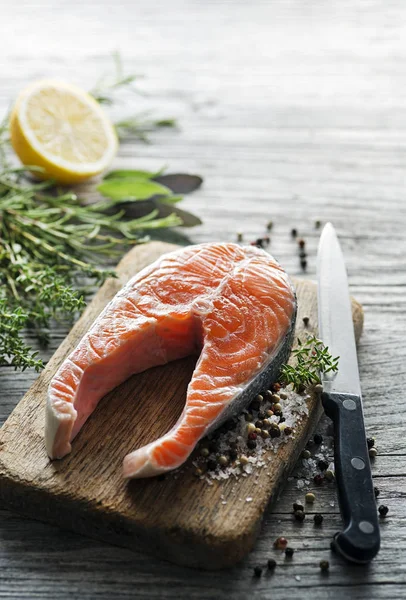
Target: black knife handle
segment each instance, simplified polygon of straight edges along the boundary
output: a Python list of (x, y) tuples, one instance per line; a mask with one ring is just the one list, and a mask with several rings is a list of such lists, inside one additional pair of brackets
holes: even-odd
[(365, 432), (361, 398), (357, 395), (322, 392), (322, 401), (325, 412), (333, 420), (335, 433), (335, 468), (340, 508), (345, 527), (343, 531), (336, 534), (334, 542), (337, 549), (344, 557), (353, 562), (365, 563), (371, 561), (379, 551), (380, 545), (380, 535), (378, 517)]

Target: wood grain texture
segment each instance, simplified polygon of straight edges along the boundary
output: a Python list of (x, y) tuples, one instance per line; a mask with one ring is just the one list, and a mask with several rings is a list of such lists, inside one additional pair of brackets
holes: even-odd
[[(293, 436), (280, 446), (276, 455), (269, 449), (264, 455), (264, 461), (272, 461), (255, 476), (214, 482), (211, 486), (194, 476), (193, 455), (179, 473), (167, 475), (163, 481), (157, 478), (127, 482), (122, 477), (122, 458), (132, 449), (143, 446), (164, 434), (175, 424), (183, 408), (188, 384), (197, 359), (191, 357), (148, 370), (131, 378), (106, 396), (75, 440), (71, 454), (61, 461), (50, 461), (44, 447), (44, 412), (49, 382), (62, 362), (73, 349), (115, 293), (127, 280), (162, 254), (173, 250), (174, 246), (159, 241), (134, 248), (123, 258), (117, 268), (118, 278), (106, 282), (48, 364), (46, 368), (0, 430), (0, 504), (29, 516), (61, 525), (108, 542), (132, 548), (141, 548), (173, 562), (199, 568), (217, 569), (232, 565), (241, 560), (251, 549), (258, 534), (264, 510), (275, 497), (320, 418), (321, 405), (316, 393), (307, 401), (308, 415), (299, 419)], [(311, 281), (295, 280), (298, 305), (298, 315), (295, 337), (303, 336), (304, 331), (317, 333), (317, 288)], [(362, 307), (353, 300), (354, 323), (357, 339), (361, 334), (363, 323)], [(310, 323), (304, 328), (303, 316), (308, 316)], [(238, 515), (244, 510), (243, 523)]]
[[(385, 598), (399, 600), (405, 597), (406, 505), (405, 455), (406, 317), (406, 207), (405, 203), (406, 91), (406, 5), (396, 0), (310, 2), (201, 0), (116, 1), (113, 6), (103, 0), (44, 0), (40, 3), (23, 0), (1, 6), (0, 108), (4, 114), (13, 98), (27, 82), (38, 77), (61, 76), (88, 88), (110, 63), (110, 51), (120, 48), (129, 71), (147, 75), (139, 84), (147, 96), (130, 95), (115, 113), (121, 118), (148, 107), (159, 116), (177, 116), (181, 128), (155, 135), (147, 146), (129, 141), (122, 146), (114, 167), (157, 168), (167, 163), (171, 171), (199, 172), (205, 179), (202, 189), (183, 201), (182, 206), (201, 215), (204, 225), (187, 233), (193, 241), (235, 240), (236, 230), (242, 230), (248, 241), (263, 233), (266, 220), (273, 218), (272, 252), (292, 275), (300, 273), (294, 240), (290, 239), (290, 228), (297, 227), (308, 243), (308, 276), (314, 279), (317, 232), (313, 219), (332, 220), (339, 233), (348, 266), (352, 292), (365, 308), (365, 326), (358, 350), (367, 432), (376, 437), (379, 454), (373, 465), (373, 475), (382, 492), (378, 501), (388, 505), (391, 513), (382, 525), (382, 547), (377, 560), (367, 568), (350, 567), (329, 552), (330, 535), (341, 527), (334, 485), (316, 491), (326, 523), (316, 532), (310, 518), (302, 525), (291, 521), (291, 501), (300, 496), (296, 479), (287, 482), (277, 503), (265, 515), (263, 530), (252, 553), (238, 568), (208, 575), (155, 560), (141, 552), (135, 554), (2, 511), (0, 518), (0, 598), (55, 600), (55, 589), (61, 600), (83, 598), (207, 598), (219, 600), (273, 597), (305, 600)], [(4, 368), (0, 369), (0, 419), (4, 421), (38, 375)], [(284, 533), (297, 550), (291, 564), (277, 556), (278, 566), (273, 576), (252, 581), (252, 566), (266, 563), (276, 536)], [(44, 358), (50, 358), (68, 332), (68, 325), (55, 324)], [(331, 564), (329, 577), (320, 576), (318, 561), (327, 558)]]

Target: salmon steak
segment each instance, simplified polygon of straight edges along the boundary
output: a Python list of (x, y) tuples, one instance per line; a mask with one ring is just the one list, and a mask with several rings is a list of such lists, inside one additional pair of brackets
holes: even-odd
[(277, 379), (281, 365), (288, 360), (294, 333), (296, 314), (296, 295), (288, 276), (271, 255), (255, 246), (245, 247), (230, 243), (212, 243), (189, 246), (163, 256), (132, 278), (106, 307), (74, 350), (64, 361), (50, 383), (46, 408), (45, 445), (51, 459), (61, 459), (71, 451), (71, 443), (103, 397), (126, 379), (149, 368), (194, 354), (199, 356), (188, 388), (184, 410), (173, 428), (161, 438), (131, 452), (124, 458), (123, 473), (126, 478), (150, 477), (175, 469), (185, 462), (200, 439), (246, 407), (258, 393)]

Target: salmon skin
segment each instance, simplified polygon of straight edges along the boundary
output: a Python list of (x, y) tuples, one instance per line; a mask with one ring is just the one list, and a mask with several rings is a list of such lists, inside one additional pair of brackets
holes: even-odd
[(195, 353), (200, 355), (188, 387), (185, 407), (178, 421), (170, 431), (159, 439), (130, 453), (124, 458), (123, 471), (126, 478), (150, 477), (179, 467), (189, 456), (199, 440), (247, 405), (255, 395), (276, 380), (282, 363), (287, 361), (293, 339), (296, 314), (296, 296), (290, 280), (279, 264), (265, 250), (228, 243), (214, 243), (190, 246), (165, 255), (131, 279), (106, 307), (74, 350), (62, 364), (49, 385), (46, 413), (45, 444), (50, 458), (59, 459), (71, 452), (71, 443), (93, 411), (102, 397), (133, 374)]

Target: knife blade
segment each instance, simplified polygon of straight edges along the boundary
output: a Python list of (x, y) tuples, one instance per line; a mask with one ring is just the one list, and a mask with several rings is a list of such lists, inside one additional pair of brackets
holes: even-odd
[(334, 547), (350, 562), (366, 563), (373, 559), (380, 549), (380, 532), (365, 431), (357, 356), (347, 275), (343, 254), (334, 227), (329, 222), (324, 228), (320, 238), (317, 261), (319, 336), (333, 357), (339, 356), (338, 373), (321, 374), (323, 386), (322, 401), (325, 412), (333, 420), (335, 443), (334, 447), (336, 476), (340, 508), (344, 524), (344, 530), (337, 533), (334, 539)]

